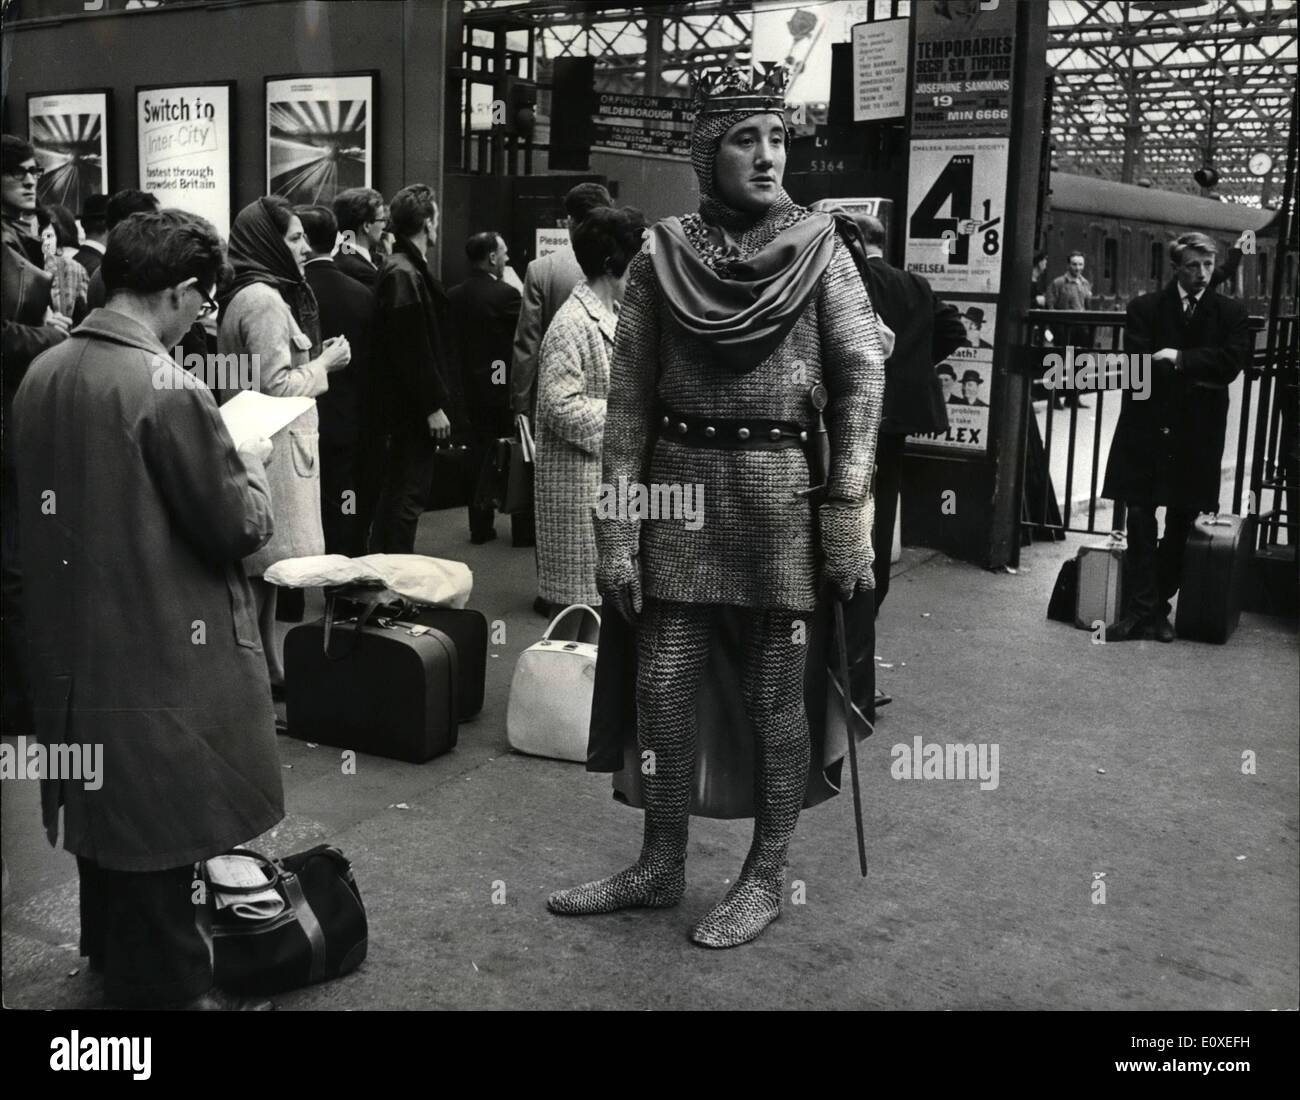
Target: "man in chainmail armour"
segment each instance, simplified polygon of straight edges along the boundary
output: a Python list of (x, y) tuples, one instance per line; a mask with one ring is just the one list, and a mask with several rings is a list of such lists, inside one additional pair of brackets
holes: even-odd
[[(707, 74), (697, 85), (691, 156), (701, 192), (700, 213), (655, 224), (632, 263), (615, 339), (603, 450), (603, 486), (703, 486), (704, 522), (688, 524), (680, 517), (597, 513), (598, 585), (607, 608), (633, 623), (636, 640), (636, 726), (644, 768), (645, 830), (640, 859), (613, 876), (552, 894), (547, 905), (554, 913), (583, 916), (635, 907), (673, 907), (683, 898), (691, 791), (696, 763), (696, 700), (718, 614), (730, 608), (743, 617), (742, 695), (755, 738), (753, 842), (742, 869), (728, 893), (690, 932), (694, 943), (722, 949), (751, 941), (781, 913), (786, 853), (803, 801), (810, 757), (810, 734), (803, 690), (806, 648), (802, 627), (813, 613), (821, 586), (842, 600), (873, 586), (870, 485), (885, 376), (878, 324), (854, 264), (830, 217), (794, 204), (781, 185), (786, 159), (784, 73), (778, 68), (753, 85), (735, 68)], [(818, 419), (812, 388), (821, 385), (830, 396), (824, 417), (832, 450), (823, 493), (813, 499), (806, 447)]]

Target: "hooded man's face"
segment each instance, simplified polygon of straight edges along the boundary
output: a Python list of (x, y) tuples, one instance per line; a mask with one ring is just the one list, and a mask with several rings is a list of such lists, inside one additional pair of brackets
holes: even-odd
[(717, 196), (729, 206), (745, 213), (760, 214), (767, 210), (779, 197), (786, 161), (786, 128), (781, 117), (773, 113), (751, 115), (731, 127), (722, 137), (715, 161), (714, 174)]

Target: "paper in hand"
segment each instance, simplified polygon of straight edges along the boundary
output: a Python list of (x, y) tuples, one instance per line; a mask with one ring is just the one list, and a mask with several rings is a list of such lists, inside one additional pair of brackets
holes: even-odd
[(274, 434), (300, 417), (315, 404), (312, 397), (273, 397), (246, 389), (238, 393), (220, 408), (220, 413), (237, 448), (245, 442), (259, 438), (271, 439)]

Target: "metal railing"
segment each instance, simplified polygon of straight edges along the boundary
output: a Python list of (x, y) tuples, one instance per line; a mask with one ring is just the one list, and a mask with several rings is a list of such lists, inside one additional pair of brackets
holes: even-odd
[[(1124, 505), (1105, 501), (1099, 494), (1103, 478), (1103, 455), (1108, 453), (1123, 396), (1118, 386), (1079, 391), (1042, 389), (1043, 357), (1049, 352), (1100, 353), (1124, 351), (1124, 313), (1033, 309), (1027, 312), (1032, 340), (1016, 367), (1024, 390), (1025, 421), (1021, 473), (1022, 494), (1021, 525), (1024, 542), (1034, 537), (1063, 537), (1065, 532), (1098, 533), (1125, 527)], [(1224, 459), (1232, 462), (1231, 512), (1241, 514), (1244, 501), (1259, 518), (1257, 548), (1296, 545), (1296, 433), (1297, 399), (1296, 316), (1278, 317), (1277, 340), (1272, 350), (1265, 343), (1266, 318), (1251, 316), (1255, 343), (1240, 389), (1234, 444), (1230, 423)], [(1091, 402), (1092, 426), (1084, 426), (1079, 403), (1068, 400), (1071, 394)], [(1055, 407), (1061, 397), (1067, 398), (1067, 408)]]

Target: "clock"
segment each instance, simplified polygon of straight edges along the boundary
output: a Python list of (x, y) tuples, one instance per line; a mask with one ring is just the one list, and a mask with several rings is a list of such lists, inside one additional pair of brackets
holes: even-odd
[(1248, 168), (1251, 174), (1261, 177), (1267, 174), (1271, 169), (1273, 161), (1270, 155), (1264, 152), (1258, 152), (1251, 156), (1248, 163)]

